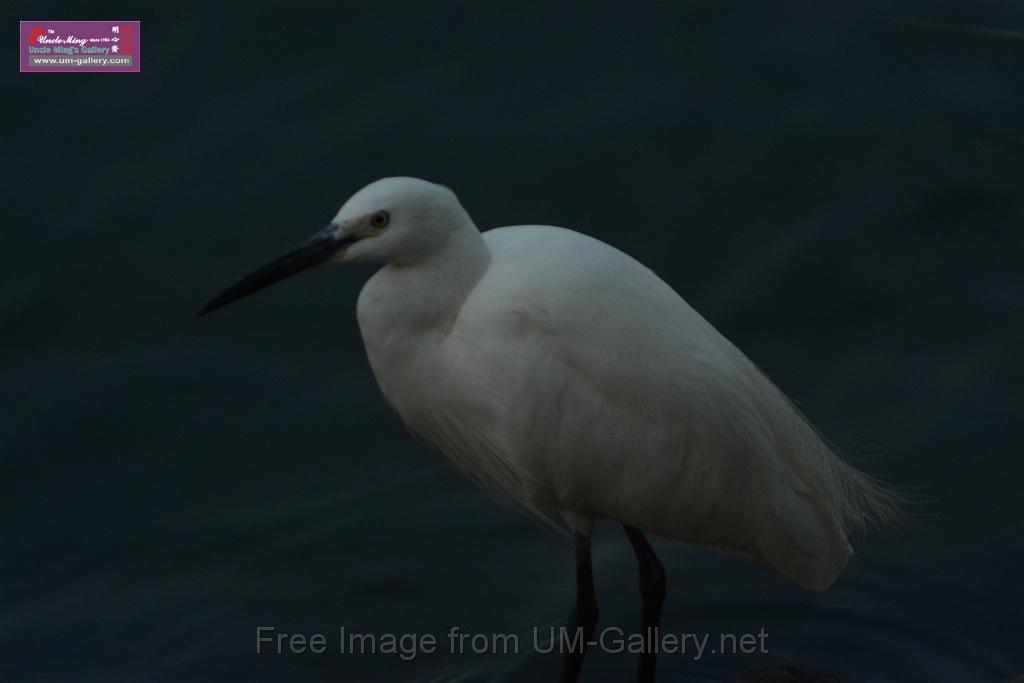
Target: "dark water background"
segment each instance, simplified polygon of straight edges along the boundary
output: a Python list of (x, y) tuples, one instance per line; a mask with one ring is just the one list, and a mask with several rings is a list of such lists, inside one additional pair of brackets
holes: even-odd
[[(561, 624), (573, 603), (572, 544), (491, 503), (412, 438), (380, 398), (364, 356), (353, 314), (356, 294), (372, 267), (313, 272), (203, 320), (192, 318), (197, 306), (231, 280), (322, 226), (353, 191), (381, 175), (414, 174), (453, 186), (481, 228), (532, 221), (568, 226), (607, 240), (651, 266), (772, 376), (834, 441), (853, 451), (885, 451), (864, 467), (926, 490), (932, 501), (914, 527), (865, 539), (838, 584), (824, 594), (805, 593), (758, 564), (656, 541), (670, 575), (664, 629), (698, 633), (767, 632), (767, 655), (663, 656), (660, 680), (710, 681), (772, 663), (827, 671), (847, 681), (1001, 681), (1024, 670), (1024, 516), (1021, 397), (1024, 110), (1024, 39), (962, 26), (1024, 30), (1024, 6), (1018, 2), (667, 3), (656, 9), (527, 11), (518, 4), (295, 12), (283, 8), (24, 3), (6, 13), (10, 51), (3, 77), (4, 203), (0, 257), (0, 679), (6, 681), (552, 681), (560, 661), (531, 652), (530, 630)], [(13, 74), (15, 19), (142, 18), (143, 65), (139, 75)], [(634, 561), (621, 530), (606, 522), (596, 528), (595, 561), (603, 625), (637, 626)], [(356, 633), (434, 633), (441, 652), (406, 662), (394, 656), (349, 656), (334, 651), (341, 626)], [(329, 655), (255, 655), (258, 625), (329, 636)], [(467, 633), (515, 632), (524, 638), (519, 655), (460, 656), (448, 652), (446, 634), (454, 624)], [(633, 657), (590, 651), (586, 681), (630, 681)]]

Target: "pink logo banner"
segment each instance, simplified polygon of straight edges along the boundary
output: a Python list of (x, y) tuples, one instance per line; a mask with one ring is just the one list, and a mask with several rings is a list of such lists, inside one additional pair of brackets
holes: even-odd
[(20, 72), (139, 72), (141, 61), (141, 36), (140, 21), (20, 21)]

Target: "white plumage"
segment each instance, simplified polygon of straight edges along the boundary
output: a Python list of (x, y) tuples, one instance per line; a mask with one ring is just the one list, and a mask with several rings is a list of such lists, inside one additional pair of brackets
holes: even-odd
[[(370, 361), (382, 390), (410, 428), (440, 450), (461, 471), (502, 498), (519, 503), (533, 513), (559, 513), (576, 530), (588, 532), (593, 519), (610, 518), (670, 538), (764, 558), (798, 584), (815, 590), (829, 587), (851, 553), (845, 530), (893, 514), (894, 497), (868, 478), (841, 461), (775, 386), (736, 348), (648, 268), (610, 246), (574, 231), (544, 226), (501, 227), (481, 234), (449, 190), (409, 179), (385, 179), (362, 190), (338, 213), (338, 221), (389, 205), (397, 221), (403, 198), (421, 195), (428, 206), (416, 229), (434, 230), (434, 220), (444, 221), (445, 243), (421, 261), (387, 265), (371, 278), (359, 296), (358, 317)], [(361, 250), (348, 258), (367, 258)]]
[[(321, 262), (375, 260), (386, 264), (367, 282), (358, 299), (358, 320), (372, 368), (383, 391), (408, 426), (447, 457), (458, 470), (499, 497), (540, 516), (560, 515), (584, 541), (595, 519), (607, 518), (669, 538), (762, 558), (801, 586), (821, 590), (832, 584), (851, 553), (847, 532), (873, 522), (891, 522), (898, 513), (898, 497), (838, 458), (785, 396), (735, 347), (648, 268), (606, 244), (570, 230), (544, 226), (504, 227), (480, 233), (453, 193), (442, 186), (410, 178), (388, 178), (365, 187), (343, 206), (329, 228), (294, 253), (305, 254), (326, 240), (331, 251)], [(210, 304), (214, 308), (298, 269), (288, 256), (247, 278)], [(651, 586), (665, 579), (649, 545), (630, 536)], [(578, 613), (588, 605), (589, 545), (583, 546)], [(656, 626), (661, 603), (656, 590), (645, 592), (644, 623)], [(575, 680), (581, 662), (567, 663), (563, 680)], [(653, 657), (641, 666), (641, 679), (653, 680)], [(592, 629), (588, 612), (572, 622)]]

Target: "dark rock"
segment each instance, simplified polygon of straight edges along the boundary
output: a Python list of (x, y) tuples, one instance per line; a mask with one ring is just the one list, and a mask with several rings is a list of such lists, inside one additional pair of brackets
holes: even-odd
[(839, 683), (839, 678), (817, 673), (808, 673), (792, 667), (770, 667), (745, 673), (732, 679), (727, 683)]

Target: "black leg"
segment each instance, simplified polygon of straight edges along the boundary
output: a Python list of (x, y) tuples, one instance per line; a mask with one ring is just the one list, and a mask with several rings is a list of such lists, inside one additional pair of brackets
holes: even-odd
[(637, 675), (637, 683), (653, 683), (655, 679), (656, 653), (653, 647), (659, 635), (662, 608), (666, 591), (666, 574), (663, 566), (643, 533), (635, 527), (623, 525), (638, 560), (639, 570), (639, 584), (642, 600), (642, 627), (641, 632), (645, 641), (645, 649), (639, 656)]
[(598, 610), (594, 586), (589, 536), (576, 532), (575, 539), (577, 586), (577, 604), (568, 621), (568, 642), (571, 646), (565, 653), (562, 672), (562, 683), (575, 683), (579, 677), (586, 649), (586, 644), (593, 636), (598, 618)]

